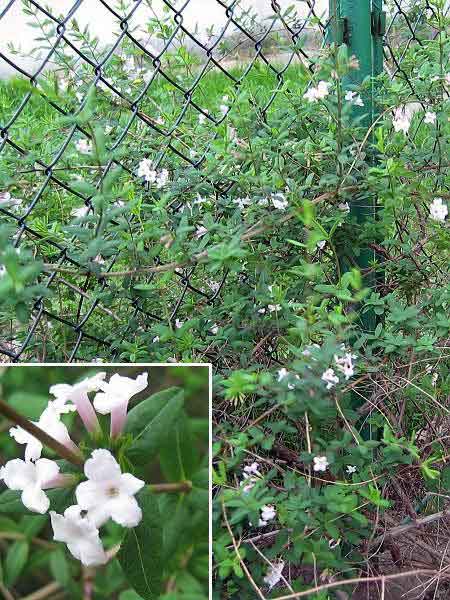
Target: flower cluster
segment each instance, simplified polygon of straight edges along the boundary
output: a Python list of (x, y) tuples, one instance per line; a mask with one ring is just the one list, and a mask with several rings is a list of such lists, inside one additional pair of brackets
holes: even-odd
[[(0, 477), (9, 489), (21, 492), (21, 500), (28, 510), (42, 514), (50, 509), (50, 500), (45, 491), (52, 488), (76, 486), (75, 493), (77, 504), (67, 508), (63, 515), (50, 511), (55, 540), (66, 543), (70, 552), (86, 566), (103, 564), (108, 560), (100, 538), (99, 528), (111, 519), (125, 528), (137, 527), (142, 518), (142, 512), (134, 496), (146, 483), (129, 473), (124, 473), (111, 452), (104, 448), (94, 449), (84, 464), (83, 469), (86, 480), (80, 482), (78, 475), (61, 473), (57, 462), (41, 457), (43, 446), (41, 441), (21, 427), (12, 427), (10, 433), (17, 443), (25, 445), (25, 460), (13, 459), (0, 469)], [(106, 373), (101, 372), (74, 385), (58, 384), (50, 387), (50, 394), (55, 398), (50, 400), (38, 421), (33, 424), (79, 457), (83, 456), (79, 448), (71, 439), (67, 428), (60, 418), (64, 414), (76, 411), (94, 440), (100, 439), (101, 429), (96, 412), (111, 415), (111, 438), (116, 438), (124, 429), (129, 401), (133, 396), (147, 387), (147, 374), (143, 373), (134, 379), (115, 374), (105, 382)], [(89, 397), (90, 392), (97, 392), (92, 403)]]
[(146, 182), (156, 185), (157, 189), (163, 188), (168, 182), (169, 178), (169, 174), (166, 168), (159, 171), (157, 171), (153, 162), (149, 159), (143, 159), (139, 164), (137, 172), (138, 177), (143, 177)]

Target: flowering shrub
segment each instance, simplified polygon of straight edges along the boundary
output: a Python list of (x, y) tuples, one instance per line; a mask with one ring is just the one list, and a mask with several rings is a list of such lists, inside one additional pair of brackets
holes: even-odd
[[(5, 580), (8, 586), (14, 586), (25, 567), (30, 549), (30, 536), (36, 536), (42, 528), (49, 529), (53, 543), (38, 539), (39, 544), (51, 550), (50, 559), (58, 572), (55, 579), (62, 587), (71, 589), (72, 598), (81, 598), (76, 574), (89, 568), (116, 574), (115, 581), (104, 590), (98, 589), (100, 579), (91, 574), (90, 590), (83, 597), (104, 597), (124, 589), (123, 575), (135, 592), (122, 597), (174, 600), (195, 592), (198, 598), (207, 598), (208, 564), (208, 459), (204, 440), (199, 444), (199, 435), (184, 411), (184, 393), (182, 388), (168, 387), (148, 396), (148, 373), (144, 371), (132, 378), (111, 371), (97, 372), (72, 383), (56, 383), (49, 387), (51, 398), (36, 421), (25, 419), (4, 401), (0, 401), (0, 412), (18, 424), (8, 431), (26, 458), (13, 458), (0, 468), (0, 479), (9, 489), (0, 493), (0, 513), (24, 516), (28, 529), (7, 553)], [(159, 469), (166, 479), (163, 483), (148, 482), (149, 465), (159, 460)], [(16, 523), (2, 516), (1, 531), (16, 531)], [(51, 458), (43, 458), (44, 446), (57, 454)], [(79, 437), (76, 442), (72, 439), (72, 430)], [(203, 458), (198, 451), (203, 445)], [(134, 402), (137, 395), (144, 399)], [(203, 411), (207, 416), (207, 402)], [(134, 405), (128, 409), (130, 399)]]
[[(215, 587), (217, 597), (250, 598), (308, 589), (313, 585), (338, 586), (340, 575), (369, 574), (381, 548), (382, 525), (390, 529), (407, 517), (420, 522), (419, 511), (442, 508), (441, 492), (448, 487), (446, 430), (437, 431), (448, 412), (448, 246), (450, 76), (447, 5), (440, 0), (421, 2), (389, 2), (388, 9), (402, 8), (403, 30), (396, 19), (391, 28), (398, 39), (383, 75), (357, 85), (348, 83), (360, 70), (359, 61), (342, 44), (306, 55), (298, 35), (288, 49), (294, 60), (275, 72), (260, 55), (260, 43), (249, 71), (237, 64), (213, 74), (183, 45), (181, 50), (145, 53), (125, 36), (119, 50), (102, 54), (87, 32), (71, 31), (76, 43), (97, 67), (59, 48), (57, 72), (48, 73), (34, 92), (35, 110), (43, 110), (42, 97), (63, 104), (66, 115), (47, 114), (49, 143), (37, 169), (39, 177), (47, 176), (53, 146), (63, 149), (62, 170), (45, 187), (46, 203), (37, 202), (26, 216), (30, 228), (46, 234), (39, 242), (22, 234), (19, 254), (9, 246), (5, 229), (1, 249), (4, 322), (15, 321), (10, 354), (19, 351), (27, 333), (16, 323), (36, 304), (46, 355), (54, 356), (70, 334), (76, 356), (91, 359), (118, 355), (123, 360), (210, 360), (217, 366), (215, 416)], [(5, 157), (4, 184), (11, 212), (18, 216), (17, 200), (34, 193), (36, 173), (15, 175), (29, 159), (11, 152)], [(169, 17), (161, 23), (150, 22), (148, 31), (166, 42), (180, 30)], [(32, 146), (33, 132), (24, 127), (23, 146)], [(27, 85), (18, 82), (4, 91), (10, 97)], [(441, 555), (425, 565), (433, 573), (440, 568)], [(73, 321), (58, 320), (61, 302)], [(74, 287), (82, 292), (81, 306), (71, 298)], [(391, 568), (408, 558), (397, 559), (394, 542)], [(177, 73), (172, 80), (161, 74), (169, 68)], [(296, 20), (288, 10), (283, 26)], [(46, 38), (55, 34), (49, 22)]]

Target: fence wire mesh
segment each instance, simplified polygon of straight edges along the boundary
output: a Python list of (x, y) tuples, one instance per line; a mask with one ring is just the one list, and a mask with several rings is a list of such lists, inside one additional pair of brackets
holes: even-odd
[[(28, 37), (37, 32), (31, 53), (8, 46), (0, 54), (1, 67), (21, 79), (12, 87), (3, 82), (0, 115), (1, 222), (11, 225), (13, 245), (19, 250), (26, 246), (47, 265), (39, 280), (46, 290), (34, 303), (31, 318), (21, 322), (14, 314), (1, 314), (0, 354), (6, 360), (91, 360), (98, 356), (114, 360), (118, 355), (121, 340), (132, 337), (138, 331), (151, 330), (155, 323), (166, 322), (176, 327), (178, 322), (208, 306), (220, 304), (223, 291), (239, 275), (211, 277), (200, 265), (169, 269), (163, 250), (156, 253), (151, 243), (134, 256), (137, 268), (154, 264), (153, 272), (134, 273), (127, 276), (145, 289), (145, 294), (131, 294), (122, 277), (111, 275), (127, 271), (127, 248), (108, 256), (91, 257), (89, 271), (80, 259), (80, 236), (70, 235), (74, 218), (94, 213), (93, 197), (120, 166), (120, 180), (133, 179), (143, 186), (143, 198), (153, 211), (159, 208), (153, 192), (156, 186), (143, 182), (138, 156), (151, 159), (156, 183), (169, 176), (180, 193), (170, 206), (170, 218), (175, 223), (196, 200), (187, 200), (192, 182), (183, 176), (183, 168), (193, 169), (217, 203), (215, 218), (220, 219), (220, 198), (229, 192), (233, 182), (209, 178), (207, 153), (234, 111), (231, 90), (248, 89), (248, 110), (257, 113), (262, 122), (269, 122), (282, 85), (295, 86), (295, 68), (301, 63), (313, 71), (315, 56), (324, 43), (329, 8), (323, 0), (300, 0), (289, 10), (290, 2), (266, 1), (262, 17), (253, 2), (211, 0), (207, 6), (218, 25), (213, 29), (196, 27), (195, 17), (205, 6), (200, 0), (160, 1), (159, 11), (143, 0), (111, 3), (104, 0), (81, 1), (49, 7), (35, 1), (12, 0), (0, 4), (0, 35), (6, 38), (13, 27)], [(427, 2), (392, 1), (385, 7), (388, 13), (385, 52), (386, 68), (390, 76), (410, 81), (406, 49), (434, 34), (423, 17), (432, 9)], [(106, 147), (114, 157), (102, 164), (87, 164), (79, 158), (92, 143), (93, 125), (69, 120), (81, 114), (90, 103), (95, 88), (95, 123), (104, 127)], [(126, 197), (117, 203), (116, 215), (100, 232), (105, 241), (120, 238), (121, 227), (132, 231), (140, 224), (135, 212), (127, 210)], [(96, 39), (80, 23), (86, 10), (109, 31), (106, 39)], [(193, 136), (188, 124), (201, 123), (201, 132)], [(164, 284), (167, 271), (175, 274), (169, 285)]]

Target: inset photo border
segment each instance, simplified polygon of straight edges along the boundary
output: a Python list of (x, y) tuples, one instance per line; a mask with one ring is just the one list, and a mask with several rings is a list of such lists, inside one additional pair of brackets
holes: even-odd
[(61, 598), (137, 600), (183, 600), (189, 598), (205, 600), (211, 595), (211, 423), (212, 373), (209, 364), (53, 364), (4, 365), (0, 369), (0, 552), (3, 575), (0, 590), (3, 598)]

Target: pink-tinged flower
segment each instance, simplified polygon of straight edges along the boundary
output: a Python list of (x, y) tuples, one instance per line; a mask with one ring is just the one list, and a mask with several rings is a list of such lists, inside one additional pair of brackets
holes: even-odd
[[(80, 450), (71, 439), (66, 426), (60, 419), (61, 413), (54, 407), (52, 402), (50, 402), (42, 414), (38, 422), (34, 422), (35, 425), (62, 444), (68, 449), (76, 454), (80, 455)], [(26, 445), (25, 452), (25, 459), (27, 462), (39, 459), (42, 453), (43, 445), (41, 441), (24, 429), (19, 427), (14, 427), (9, 430), (10, 435), (15, 439), (17, 443)]]
[(69, 550), (73, 556), (79, 560), (86, 566), (92, 566), (105, 564), (108, 560), (99, 537), (99, 532), (97, 528), (91, 521), (88, 515), (82, 516), (82, 510), (80, 506), (75, 505), (69, 507), (65, 510), (64, 515), (60, 515), (53, 511), (50, 511), (51, 521), (54, 533), (54, 540), (66, 543)]
[(94, 405), (96, 410), (103, 415), (111, 413), (111, 437), (117, 437), (122, 431), (125, 423), (129, 401), (133, 396), (142, 391), (147, 387), (147, 373), (142, 373), (134, 379), (115, 374), (110, 378), (109, 382), (101, 382), (101, 388), (103, 392), (97, 393), (94, 399)]
[(88, 516), (92, 523), (98, 527), (105, 523), (110, 518), (124, 527), (134, 527), (142, 520), (142, 512), (134, 496), (146, 484), (129, 473), (122, 474), (119, 465), (111, 453), (105, 449), (97, 449), (92, 452), (92, 457), (85, 462), (84, 471), (88, 480), (79, 484), (76, 490), (77, 502), (81, 508), (88, 511)]
[(0, 477), (5, 483), (9, 489), (14, 490), (22, 491), (21, 499), (26, 508), (33, 512), (41, 513), (42, 514), (46, 513), (50, 505), (50, 501), (43, 490), (51, 486), (50, 483), (59, 475), (59, 467), (56, 462), (46, 459), (38, 459), (36, 463), (26, 462), (20, 459), (15, 459), (8, 462), (5, 466), (0, 469)]
[(105, 372), (99, 372), (93, 376), (85, 379), (80, 382), (73, 385), (65, 384), (57, 384), (50, 387), (50, 393), (56, 397), (56, 401), (61, 402), (65, 402), (69, 401), (74, 403), (79, 415), (88, 431), (94, 434), (100, 432), (100, 425), (98, 419), (87, 393), (100, 390), (106, 374)]

